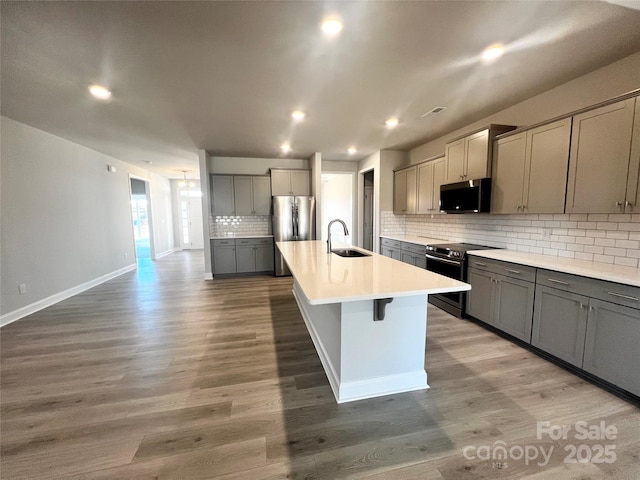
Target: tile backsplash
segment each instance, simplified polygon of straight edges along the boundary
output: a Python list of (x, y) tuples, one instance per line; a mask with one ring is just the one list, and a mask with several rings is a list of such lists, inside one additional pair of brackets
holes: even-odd
[(217, 237), (241, 235), (270, 235), (272, 231), (271, 216), (209, 216), (210, 233), (210, 237)]
[(527, 252), (539, 253), (606, 263), (638, 267), (640, 256), (640, 214), (541, 214), (501, 215), (479, 214), (448, 215), (397, 215), (387, 211), (381, 214), (381, 234), (402, 234), (440, 238), (454, 242), (467, 242)]

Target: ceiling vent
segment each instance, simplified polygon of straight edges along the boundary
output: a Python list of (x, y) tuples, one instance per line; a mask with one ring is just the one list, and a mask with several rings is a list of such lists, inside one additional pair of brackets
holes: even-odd
[(447, 107), (436, 107), (420, 116), (422, 117), (420, 118), (428, 118), (438, 114), (447, 109), (445, 108)]

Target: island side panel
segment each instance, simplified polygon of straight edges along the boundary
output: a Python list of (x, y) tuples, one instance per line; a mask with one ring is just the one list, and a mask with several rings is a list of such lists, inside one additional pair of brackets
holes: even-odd
[(341, 373), (340, 369), (341, 363), (341, 304), (310, 305), (306, 297), (300, 288), (299, 284), (294, 279), (293, 293), (299, 308), (333, 391), (337, 400)]
[(427, 375), (424, 368), (425, 358), (427, 314), (427, 295), (422, 295), (393, 298), (393, 303), (387, 304), (385, 319), (381, 321), (373, 321), (374, 301), (366, 301), (346, 302), (342, 304), (341, 325), (341, 374), (340, 389), (338, 401), (343, 402), (402, 392), (428, 388)]

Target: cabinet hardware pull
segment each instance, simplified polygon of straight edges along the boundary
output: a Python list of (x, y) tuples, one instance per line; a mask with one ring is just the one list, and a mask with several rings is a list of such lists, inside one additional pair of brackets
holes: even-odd
[(559, 284), (567, 286), (569, 285), (569, 283), (562, 281), (551, 278), (548, 278), (548, 281), (552, 283)]
[(633, 208), (634, 204), (628, 201), (628, 200), (626, 201), (625, 202), (625, 207), (632, 208)]
[(580, 303), (580, 307), (581, 309), (585, 309), (586, 307), (584, 304)]
[(507, 272), (515, 274), (521, 274), (521, 272), (516, 270), (510, 269), (505, 269)]
[(607, 292), (609, 295), (621, 298), (638, 302), (640, 299), (639, 299), (636, 297), (625, 295), (613, 292)]
[(486, 266), (486, 264), (484, 263), (479, 262), (475, 262), (474, 261), (475, 265), (482, 266)]
[(623, 206), (623, 203), (621, 202), (616, 202), (616, 207), (620, 207), (619, 208)]

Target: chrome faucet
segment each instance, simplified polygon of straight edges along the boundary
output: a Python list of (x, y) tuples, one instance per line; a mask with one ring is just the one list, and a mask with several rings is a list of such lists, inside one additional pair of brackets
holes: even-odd
[(339, 219), (335, 219), (331, 221), (330, 221), (328, 225), (327, 246), (327, 253), (331, 253), (332, 252), (331, 243), (331, 228), (332, 224), (336, 222), (340, 222), (342, 225), (344, 229), (344, 236), (349, 235), (348, 229), (344, 221), (343, 221)]

